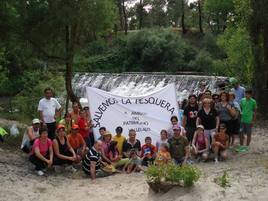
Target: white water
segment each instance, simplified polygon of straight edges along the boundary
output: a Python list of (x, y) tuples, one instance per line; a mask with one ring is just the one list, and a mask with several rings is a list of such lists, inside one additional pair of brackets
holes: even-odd
[(176, 87), (177, 98), (179, 102), (188, 97), (189, 94), (198, 92), (199, 87), (199, 83), (204, 80), (207, 84), (207, 88), (213, 92), (217, 91), (217, 83), (222, 81), (226, 79), (225, 77), (207, 76), (195, 75), (168, 75), (157, 73), (146, 74), (136, 73), (111, 74), (109, 73), (76, 73), (73, 79), (73, 85), (75, 93), (80, 97), (86, 97), (86, 86), (95, 87), (107, 91), (120, 95), (127, 96), (132, 96), (143, 95), (163, 87), (170, 83), (174, 83), (175, 81)]

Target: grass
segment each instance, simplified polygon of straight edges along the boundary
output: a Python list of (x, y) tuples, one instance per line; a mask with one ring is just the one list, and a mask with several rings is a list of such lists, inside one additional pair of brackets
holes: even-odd
[(224, 171), (223, 175), (214, 179), (215, 183), (224, 188), (231, 187), (230, 179), (228, 174), (227, 171)]

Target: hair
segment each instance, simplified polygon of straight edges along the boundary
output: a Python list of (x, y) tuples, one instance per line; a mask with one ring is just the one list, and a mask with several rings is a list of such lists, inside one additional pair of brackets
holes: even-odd
[(229, 92), (229, 97), (232, 96), (235, 98), (236, 98), (235, 93), (233, 92)]
[(220, 95), (216, 93), (212, 95), (212, 99), (213, 98), (216, 96), (220, 97), (218, 96)]
[(228, 103), (229, 99), (229, 93), (225, 91), (224, 91), (220, 93), (219, 97), (221, 98), (223, 94), (224, 95), (225, 93), (226, 97), (226, 100)]
[(119, 142), (115, 141), (111, 141), (110, 143), (109, 150), (110, 151), (112, 152), (113, 156), (114, 157), (116, 153), (117, 150), (118, 152), (116, 145), (117, 147), (117, 143)]
[(84, 113), (86, 111), (82, 108), (79, 112), (80, 113)]
[(247, 94), (252, 94), (253, 93), (252, 89), (246, 89), (245, 92)]
[(137, 132), (133, 129), (131, 129), (130, 128), (129, 133), (131, 132), (135, 132), (135, 133)]
[(163, 131), (166, 135), (167, 137), (168, 135), (168, 134), (167, 130), (163, 129), (162, 131), (161, 129), (160, 135)]
[(103, 130), (106, 131), (106, 128), (105, 127), (101, 127), (100, 126), (99, 131)]
[(197, 101), (197, 96), (195, 94), (191, 94), (188, 96), (188, 100), (192, 98), (193, 96)]
[(208, 98), (204, 98), (202, 102), (204, 104), (206, 102), (207, 102), (211, 103), (212, 101), (212, 100)]
[(50, 87), (46, 87), (44, 90), (44, 94), (45, 93), (48, 91), (54, 92), (53, 91)]
[(160, 147), (163, 147), (167, 150), (165, 151), (169, 151), (169, 147), (167, 143), (162, 143), (161, 142)]
[(39, 129), (39, 135), (40, 135), (44, 132), (48, 132), (48, 129), (44, 127), (43, 127)]
[(183, 99), (181, 107), (182, 110), (183, 108), (183, 111), (188, 104), (188, 100), (187, 99)]
[(172, 116), (170, 119), (171, 122), (174, 118), (177, 122), (178, 121), (178, 117), (177, 116)]
[(207, 89), (204, 93), (204, 94), (209, 93), (210, 93), (211, 96), (212, 94), (212, 92), (211, 91)]
[(71, 117), (71, 114), (70, 113), (66, 113), (64, 116), (64, 118)]
[(124, 129), (120, 126), (118, 126), (118, 128), (117, 126), (115, 130), (118, 131), (122, 132), (123, 130)]
[(145, 136), (145, 142), (148, 140), (152, 141), (151, 137), (147, 136), (146, 138)]

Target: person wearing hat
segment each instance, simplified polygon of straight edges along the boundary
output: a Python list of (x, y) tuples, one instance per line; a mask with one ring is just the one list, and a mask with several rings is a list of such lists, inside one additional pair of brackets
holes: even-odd
[(192, 147), (191, 151), (194, 156), (199, 157), (201, 157), (205, 162), (208, 158), (209, 150), (209, 145), (208, 140), (205, 135), (204, 132), (204, 127), (202, 125), (198, 125), (196, 129), (196, 131), (194, 135), (192, 143)]
[(240, 105), (240, 103), (243, 97), (244, 99), (245, 95), (245, 88), (241, 86), (240, 86), (239, 82), (236, 78), (232, 77), (229, 80), (230, 83), (233, 88), (232, 87), (231, 91), (234, 92), (235, 96), (235, 101), (239, 103)]
[(104, 161), (110, 164), (111, 164), (111, 162), (109, 158), (109, 151), (110, 143), (112, 139), (112, 134), (108, 131), (107, 131), (103, 134), (102, 143), (102, 157)]
[(70, 144), (77, 156), (77, 160), (79, 161), (85, 156), (86, 152), (88, 149), (85, 142), (83, 138), (79, 132), (79, 126), (77, 124), (73, 124), (75, 125), (72, 125), (71, 133), (67, 138)]
[(173, 129), (174, 134), (172, 138), (168, 140), (169, 145), (169, 149), (171, 156), (175, 163), (179, 165), (186, 164), (187, 161), (189, 157), (189, 142), (186, 137), (182, 136), (181, 133), (181, 127), (177, 126), (179, 125), (175, 125), (174, 124)]
[(72, 164), (77, 161), (77, 157), (66, 136), (65, 130), (65, 126), (60, 124), (57, 126), (56, 133), (57, 133), (56, 137), (53, 141), (54, 159), (53, 164), (56, 165)]
[(223, 160), (227, 159), (227, 149), (229, 145), (229, 137), (226, 132), (227, 130), (226, 125), (222, 123), (219, 127), (219, 132), (213, 136), (212, 143), (212, 149), (214, 153), (214, 157), (215, 163), (218, 163), (218, 159), (219, 155)]
[(27, 128), (23, 136), (22, 142), (21, 144), (21, 148), (25, 153), (29, 153), (33, 144), (35, 139), (39, 137), (40, 121), (40, 120), (36, 118), (32, 120), (32, 125)]

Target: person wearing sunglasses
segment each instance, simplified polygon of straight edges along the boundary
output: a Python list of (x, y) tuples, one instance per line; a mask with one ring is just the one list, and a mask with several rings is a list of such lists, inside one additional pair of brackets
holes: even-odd
[(214, 157), (215, 163), (218, 163), (218, 157), (220, 156), (221, 159), (226, 160), (227, 158), (227, 149), (229, 145), (229, 137), (226, 132), (227, 130), (226, 125), (224, 124), (220, 124), (219, 131), (217, 134), (215, 134), (212, 140), (212, 149), (214, 153)]

